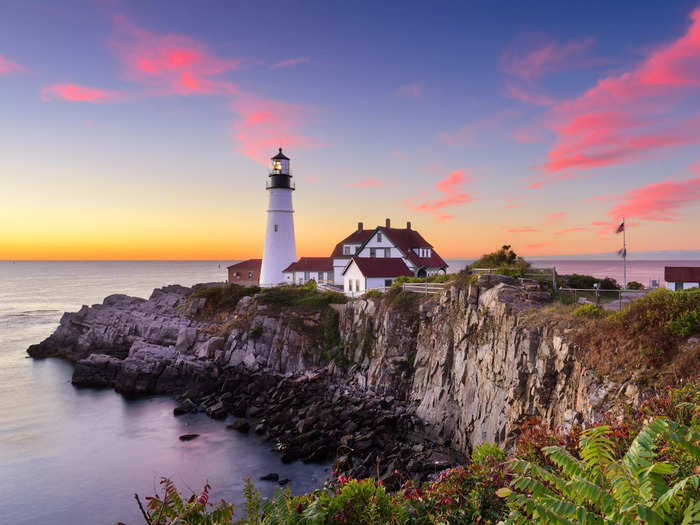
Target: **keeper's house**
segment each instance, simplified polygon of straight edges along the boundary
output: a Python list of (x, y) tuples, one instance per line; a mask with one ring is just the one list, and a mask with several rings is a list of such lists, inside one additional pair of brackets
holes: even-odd
[(262, 259), (249, 259), (232, 265), (227, 267), (228, 273), (228, 283), (234, 283), (246, 286), (253, 285), (258, 285), (259, 282)]
[[(334, 270), (344, 261), (345, 265), (341, 273), (344, 292), (353, 296), (378, 287), (391, 286), (395, 278), (402, 276), (423, 277), (446, 273), (448, 264), (436, 253), (431, 245), (408, 222), (405, 228), (392, 228), (390, 219), (386, 219), (385, 226), (379, 226), (362, 236), (366, 238), (360, 243), (356, 242), (364, 231), (360, 222), (357, 231), (339, 244), (333, 252), (333, 260)], [(337, 255), (339, 245), (343, 254)]]
[(689, 267), (667, 266), (664, 269), (664, 278), (666, 282), (666, 289), (677, 291), (696, 287), (700, 287), (700, 267)]

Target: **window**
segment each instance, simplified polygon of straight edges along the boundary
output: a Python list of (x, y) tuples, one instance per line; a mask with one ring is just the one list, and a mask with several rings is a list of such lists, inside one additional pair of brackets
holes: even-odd
[(277, 232), (278, 232), (278, 226), (276, 223), (274, 226), (274, 231)]
[(679, 291), (683, 290), (683, 282), (675, 282), (675, 291)]
[(384, 282), (384, 286), (386, 287), (390, 287), (392, 284), (392, 279), (386, 279)]
[(240, 272), (235, 272), (235, 274), (234, 274), (236, 278), (239, 278), (240, 276)]
[(332, 281), (334, 280), (334, 272), (332, 271), (326, 273), (327, 279), (327, 280)]
[(383, 233), (379, 232), (377, 234), (377, 242), (380, 243), (382, 242), (382, 234)]
[(307, 282), (310, 278), (310, 272), (306, 271), (304, 273), (304, 278)]
[(343, 248), (343, 254), (346, 255), (350, 255), (351, 253), (351, 247), (348, 245), (344, 245)]
[(376, 252), (376, 248), (370, 248), (370, 257), (376, 257), (377, 253)]
[(251, 279), (253, 278), (253, 272), (251, 271), (249, 272), (248, 273), (248, 278)]
[(384, 257), (386, 258), (390, 258), (391, 256), (391, 249), (389, 248), (385, 248), (384, 251)]

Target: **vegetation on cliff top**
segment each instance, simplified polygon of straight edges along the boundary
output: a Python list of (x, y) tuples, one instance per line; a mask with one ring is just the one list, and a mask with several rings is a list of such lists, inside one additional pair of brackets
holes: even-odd
[(607, 376), (616, 379), (630, 376), (630, 371), (637, 370), (640, 377), (664, 384), (675, 384), (682, 379), (696, 377), (700, 369), (700, 344), (685, 343), (689, 337), (700, 334), (700, 288), (676, 292), (663, 289), (658, 289), (628, 304), (620, 312), (606, 313), (598, 311), (600, 315), (582, 321), (576, 330), (575, 341), (583, 350), (581, 357), (583, 362), (594, 370), (600, 377)]
[(630, 410), (619, 418), (605, 413), (603, 420), (585, 430), (576, 427), (568, 434), (549, 431), (533, 420), (525, 424), (516, 448), (510, 456), (490, 443), (475, 447), (470, 464), (445, 471), (434, 481), (416, 487), (409, 479), (394, 493), (387, 491), (381, 481), (348, 479), (340, 473), (322, 489), (294, 497), (288, 491), (280, 492), (271, 500), (263, 499), (248, 481), (245, 491), (246, 502), (243, 514), (235, 518), (233, 506), (223, 502), (215, 506), (208, 503), (209, 487), (184, 499), (169, 480), (163, 480), (164, 494), (148, 499), (143, 519), (150, 525), (198, 524), (203, 525), (246, 524), (250, 525), (343, 524), (383, 525), (391, 523), (408, 525), (490, 523), (534, 523), (557, 524), (594, 523), (700, 523), (700, 384), (693, 383), (678, 389), (670, 389), (645, 401), (637, 411)]

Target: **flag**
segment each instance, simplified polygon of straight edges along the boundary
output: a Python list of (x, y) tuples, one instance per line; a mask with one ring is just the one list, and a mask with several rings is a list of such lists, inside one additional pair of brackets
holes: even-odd
[(624, 221), (623, 221), (616, 230), (615, 234), (616, 233), (620, 233), (624, 231), (625, 229)]
[(618, 255), (619, 255), (624, 258), (627, 255), (626, 248), (623, 248), (617, 251)]

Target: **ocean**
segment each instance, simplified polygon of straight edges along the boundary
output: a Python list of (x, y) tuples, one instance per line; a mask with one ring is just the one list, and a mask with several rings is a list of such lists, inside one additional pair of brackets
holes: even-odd
[[(226, 261), (104, 262), (0, 262), (0, 522), (16, 525), (111, 524), (119, 520), (131, 525), (142, 522), (132, 494), (137, 491), (142, 497), (155, 493), (161, 476), (171, 477), (181, 489), (198, 491), (207, 480), (214, 488), (211, 500), (242, 501), (243, 480), (249, 475), (266, 496), (272, 495), (275, 485), (257, 480), (260, 476), (273, 471), (290, 480), (293, 493), (305, 492), (321, 486), (329, 473), (329, 465), (282, 464), (271, 445), (253, 434), (247, 435), (224, 429), (226, 421), (214, 421), (201, 414), (173, 417), (174, 400), (161, 395), (130, 401), (111, 390), (81, 389), (71, 386), (72, 364), (56, 359), (32, 360), (26, 356), (27, 347), (44, 339), (56, 328), (63, 311), (77, 311), (82, 305), (99, 303), (108, 295), (116, 292), (148, 298), (153, 288), (175, 283), (184, 285), (225, 280)], [(622, 280), (622, 261), (537, 261), (536, 267), (556, 267), (558, 273), (583, 273)], [(628, 279), (647, 284), (653, 279), (663, 279), (663, 265), (700, 265), (700, 261), (633, 261), (628, 263)], [(470, 260), (449, 260), (451, 272), (461, 270)], [(178, 435), (197, 432), (202, 436), (190, 442), (179, 442)]]
[[(26, 347), (45, 338), (56, 328), (63, 311), (77, 311), (81, 305), (100, 303), (105, 296), (118, 292), (148, 298), (153, 288), (175, 283), (187, 285), (224, 280), (225, 262), (15, 262), (0, 261), (0, 523), (19, 525), (103, 525), (122, 521), (128, 525), (144, 523), (132, 494), (149, 497), (158, 489), (161, 476), (171, 477), (182, 490), (199, 491), (207, 480), (214, 487), (209, 501), (241, 502), (244, 479), (249, 476), (267, 497), (272, 495), (276, 484), (257, 480), (261, 476), (274, 471), (289, 479), (292, 492), (301, 493), (320, 487), (330, 472), (330, 466), (301, 463), (283, 464), (271, 445), (252, 433), (245, 435), (225, 429), (226, 421), (215, 421), (202, 414), (173, 417), (174, 400), (164, 396), (152, 396), (137, 400), (127, 400), (112, 390), (80, 389), (71, 386), (72, 364), (56, 359), (34, 360), (27, 357)], [(202, 436), (190, 442), (179, 442), (178, 435), (197, 432)]]

